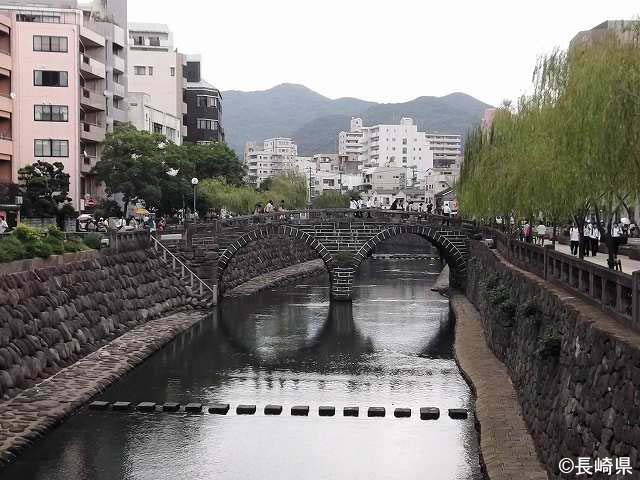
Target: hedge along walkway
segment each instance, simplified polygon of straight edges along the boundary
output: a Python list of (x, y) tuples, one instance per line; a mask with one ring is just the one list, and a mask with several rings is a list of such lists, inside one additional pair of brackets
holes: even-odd
[(547, 480), (548, 476), (544, 467), (537, 457), (534, 443), (523, 419), (519, 402), (506, 366), (496, 358), (487, 345), (479, 313), (466, 297), (459, 293), (451, 295), (450, 301), (455, 317), (455, 350), (458, 363), (464, 374), (470, 382), (476, 396), (476, 417), (481, 426), (480, 443), (483, 467), (490, 480)]
[(6, 403), (0, 404), (0, 467), (11, 461), (17, 454), (79, 407), (136, 366), (179, 334), (200, 321), (205, 314), (192, 311), (187, 311), (149, 321), (113, 340), (107, 345), (81, 359), (33, 387), (26, 390)]

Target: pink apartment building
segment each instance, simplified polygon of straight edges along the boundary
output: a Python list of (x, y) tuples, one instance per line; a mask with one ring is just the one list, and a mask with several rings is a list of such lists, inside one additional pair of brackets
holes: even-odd
[[(126, 95), (126, 30), (112, 23), (96, 21), (95, 10), (78, 9), (75, 1), (69, 0), (69, 8), (0, 5), (0, 182), (17, 182), (19, 169), (36, 161), (61, 162), (70, 176), (70, 195), (74, 207), (80, 211), (94, 202), (99, 193), (99, 187), (91, 172), (100, 156), (101, 144), (107, 131), (113, 128), (114, 121), (126, 121), (124, 102)], [(121, 0), (124, 7), (124, 23), (126, 29), (126, 0)]]

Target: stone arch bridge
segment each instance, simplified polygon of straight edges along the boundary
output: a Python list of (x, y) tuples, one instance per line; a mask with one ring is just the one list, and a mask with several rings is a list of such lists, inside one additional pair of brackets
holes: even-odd
[(204, 235), (211, 234), (212, 238), (223, 239), (213, 280), (218, 286), (218, 299), (225, 293), (223, 278), (231, 262), (238, 253), (263, 240), (287, 237), (295, 242), (304, 244), (315, 251), (322, 260), (330, 276), (332, 300), (351, 300), (353, 278), (360, 265), (375, 249), (382, 242), (399, 234), (413, 234), (421, 237), (433, 244), (450, 267), (452, 284), (463, 285), (466, 279), (466, 265), (468, 253), (468, 238), (474, 226), (459, 221), (425, 213), (383, 210), (324, 209), (316, 210), (288, 211), (278, 214), (239, 217), (191, 225), (187, 232), (187, 242), (195, 242)]

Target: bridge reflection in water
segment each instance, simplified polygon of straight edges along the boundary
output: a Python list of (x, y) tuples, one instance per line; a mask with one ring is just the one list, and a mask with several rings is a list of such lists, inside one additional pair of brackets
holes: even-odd
[[(47, 436), (0, 477), (27, 480), (90, 478), (94, 480), (134, 479), (269, 478), (291, 479), (310, 478), (396, 478), (479, 479), (477, 437), (472, 421), (452, 421), (445, 416), (436, 422), (422, 422), (416, 415), (418, 406), (473, 407), (471, 395), (452, 358), (451, 335), (447, 301), (429, 289), (439, 269), (427, 261), (371, 260), (364, 262), (354, 286), (359, 291), (355, 302), (330, 304), (326, 275), (298, 285), (265, 292), (250, 298), (227, 300), (213, 316), (183, 335), (103, 393), (101, 399), (133, 401), (224, 402), (258, 404), (256, 416), (201, 416), (81, 411)], [(342, 406), (385, 406), (390, 413), (394, 407), (412, 407), (414, 414), (410, 419), (345, 418), (341, 414)], [(285, 406), (281, 417), (262, 416), (261, 407), (269, 403)], [(290, 417), (289, 407), (300, 404), (312, 407), (309, 418)], [(332, 419), (317, 416), (317, 405), (336, 405), (338, 414)]]

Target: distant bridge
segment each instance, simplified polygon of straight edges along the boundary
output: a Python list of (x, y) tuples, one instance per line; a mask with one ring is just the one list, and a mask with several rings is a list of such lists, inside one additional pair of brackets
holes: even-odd
[(421, 237), (433, 244), (450, 267), (451, 279), (454, 284), (464, 284), (466, 277), (466, 265), (468, 253), (468, 236), (473, 227), (456, 219), (416, 212), (380, 210), (324, 209), (293, 211), (263, 215), (246, 216), (201, 223), (190, 227), (188, 235), (192, 237), (205, 232), (214, 232), (221, 236), (227, 231), (233, 232), (233, 237), (229, 238), (218, 259), (216, 272), (219, 298), (224, 294), (223, 277), (234, 256), (250, 245), (275, 236), (288, 237), (295, 241), (304, 243), (314, 250), (323, 261), (330, 275), (331, 297), (337, 300), (351, 300), (353, 279), (360, 265), (375, 249), (382, 242), (399, 234), (413, 234)]

